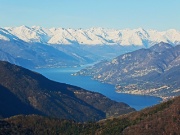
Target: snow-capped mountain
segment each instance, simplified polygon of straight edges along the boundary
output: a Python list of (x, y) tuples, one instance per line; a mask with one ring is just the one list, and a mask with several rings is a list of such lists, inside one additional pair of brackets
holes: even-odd
[[(44, 28), (37, 26), (28, 27), (23, 25), (24, 26), (16, 27), (10, 27), (0, 28), (0, 39), (3, 40), (10, 40), (10, 37), (14, 36), (15, 39), (15, 37), (20, 39), (26, 42), (32, 42), (50, 44), (58, 44), (71, 45), (75, 44), (86, 45), (117, 45), (128, 46), (133, 45), (138, 46), (149, 47), (157, 43), (161, 42), (165, 42), (176, 45), (176, 44), (180, 44), (180, 31), (174, 30), (176, 29), (172, 29), (165, 31), (147, 30), (141, 29), (143, 28), (133, 29), (126, 29), (122, 30), (116, 29), (92, 28), (88, 29), (73, 29), (67, 28), (69, 29), (61, 28), (49, 28), (51, 29)], [(8, 33), (9, 34), (4, 34), (4, 33)]]
[(81, 29), (49, 28), (51, 29), (44, 28), (37, 26), (28, 27), (23, 25), (19, 27), (10, 27), (0, 28), (0, 60), (3, 60), (26, 67), (55, 67), (74, 66), (78, 66), (83, 64), (87, 64), (98, 61), (104, 59), (111, 59), (119, 55), (136, 50), (142, 48), (146, 48), (150, 47), (156, 43), (163, 42), (169, 43), (174, 46), (180, 43), (180, 32), (172, 29), (167, 31), (160, 32), (155, 30), (145, 30), (141, 28), (135, 29), (127, 29), (123, 30), (111, 29), (99, 28)]

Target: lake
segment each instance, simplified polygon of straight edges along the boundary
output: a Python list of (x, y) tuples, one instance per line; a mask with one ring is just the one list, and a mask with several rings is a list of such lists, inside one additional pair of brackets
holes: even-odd
[(137, 95), (128, 94), (120, 93), (115, 92), (115, 89), (113, 85), (102, 83), (98, 81), (91, 79), (91, 77), (87, 76), (75, 76), (71, 75), (71, 74), (76, 72), (85, 67), (78, 67), (74, 68), (57, 68), (39, 69), (35, 69), (34, 71), (38, 72), (50, 79), (59, 82), (73, 85), (78, 86), (87, 90), (98, 92), (108, 97), (113, 100), (126, 103), (137, 110), (140, 110), (144, 108), (152, 106), (161, 102), (162, 101), (161, 98), (151, 96)]

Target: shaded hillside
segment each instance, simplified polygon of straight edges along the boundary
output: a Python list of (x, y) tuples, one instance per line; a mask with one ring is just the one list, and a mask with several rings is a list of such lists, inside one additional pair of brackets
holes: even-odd
[[(118, 103), (109, 99), (101, 94), (93, 92), (89, 92), (78, 87), (52, 81), (39, 74), (23, 68), (6, 62), (0, 62), (0, 88), (3, 98), (0, 98), (0, 106), (4, 107), (0, 115), (4, 117), (7, 117), (19, 114), (42, 114), (45, 116), (49, 116), (59, 118), (69, 119), (79, 121), (96, 121), (113, 115), (122, 114), (135, 111), (127, 105), (123, 103)], [(13, 105), (16, 105), (22, 109), (17, 111), (18, 108), (14, 108)], [(31, 111), (23, 110), (26, 106)], [(93, 101), (87, 101), (90, 100), (86, 97), (88, 97)], [(83, 94), (83, 97), (80, 95)], [(9, 112), (11, 109), (11, 113)]]
[(74, 75), (90, 75), (95, 79), (104, 82), (116, 85), (116, 90), (119, 92), (135, 94), (141, 94), (159, 96), (166, 97), (171, 96), (175, 96), (180, 94), (179, 87), (180, 89), (180, 81), (179, 83), (180, 78), (179, 73), (180, 75), (180, 45), (174, 47), (169, 44), (161, 42), (162, 43), (157, 44), (153, 46), (148, 49), (142, 49), (119, 56), (110, 61), (103, 61), (92, 66), (82, 70)]
[(77, 123), (73, 121), (54, 119), (35, 115), (23, 116), (17, 116), (6, 119), (0, 121), (0, 128), (1, 134), (16, 134), (18, 133), (30, 135), (57, 134), (61, 134), (66, 135), (70, 134), (77, 135), (106, 135), (112, 134), (113, 135), (122, 135), (120, 134), (129, 135), (155, 135), (153, 134), (160, 135), (168, 135), (172, 134), (176, 135), (180, 134), (180, 126), (179, 128), (180, 122), (180, 96), (174, 99), (167, 102), (162, 103), (153, 107), (145, 109), (141, 111), (132, 113), (118, 117), (114, 117), (109, 119), (102, 120), (98, 122), (94, 123)]
[(98, 93), (96, 93), (88, 91), (73, 89), (68, 89), (74, 92), (77, 97), (85, 102), (86, 102), (96, 108), (97, 108), (102, 111), (106, 113), (106, 117), (117, 116), (122, 115), (120, 114), (125, 114), (130, 112), (134, 110), (133, 109), (127, 105), (127, 104), (114, 101), (113, 101), (110, 99)]
[(14, 115), (23, 114), (39, 114), (44, 115), (38, 111), (31, 106), (24, 103), (6, 88), (1, 85), (0, 86), (0, 113), (1, 117), (9, 117)]

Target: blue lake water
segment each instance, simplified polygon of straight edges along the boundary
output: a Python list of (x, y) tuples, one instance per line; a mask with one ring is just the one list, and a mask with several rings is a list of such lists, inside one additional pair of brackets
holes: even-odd
[(92, 78), (88, 76), (72, 76), (71, 74), (76, 72), (80, 70), (80, 69), (84, 67), (79, 67), (75, 68), (58, 68), (40, 69), (36, 69), (35, 71), (40, 73), (52, 80), (59, 82), (73, 85), (78, 86), (87, 90), (98, 92), (108, 97), (113, 100), (126, 103), (137, 110), (140, 110), (147, 107), (152, 106), (156, 104), (160, 103), (161, 99), (157, 97), (140, 95), (136, 95), (119, 93), (115, 92), (115, 89), (113, 85), (102, 83), (98, 81), (90, 79)]

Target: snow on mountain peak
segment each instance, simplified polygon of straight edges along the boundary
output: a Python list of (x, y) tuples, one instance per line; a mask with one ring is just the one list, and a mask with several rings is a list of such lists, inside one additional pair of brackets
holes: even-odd
[[(62, 44), (66, 45), (71, 44), (95, 45), (124, 45), (122, 46), (130, 45), (143, 46), (147, 47), (160, 42), (165, 42), (173, 44), (179, 44), (180, 42), (180, 32), (174, 29), (172, 29), (165, 31), (150, 30), (146, 30), (142, 28), (132, 29), (126, 29), (122, 30), (116, 29), (107, 29), (99, 27), (98, 28), (82, 29), (75, 29), (67, 28), (69, 29), (61, 28), (51, 28), (49, 29), (38, 26), (34, 26), (30, 27), (23, 25), (19, 27), (5, 27), (4, 30), (18, 38), (27, 42), (37, 42), (49, 44)], [(1, 33), (0, 34), (0, 39), (4, 40), (8, 40), (8, 37)]]
[(19, 40), (19, 38), (12, 34), (7, 30), (2, 28), (0, 28), (0, 40), (10, 41), (13, 40)]

